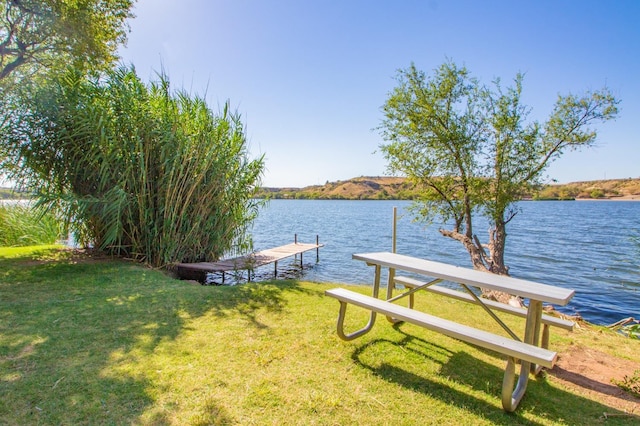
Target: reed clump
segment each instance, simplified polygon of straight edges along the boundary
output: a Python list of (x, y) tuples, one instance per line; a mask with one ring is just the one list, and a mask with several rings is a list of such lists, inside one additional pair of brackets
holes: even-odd
[(52, 214), (41, 210), (35, 209), (28, 205), (13, 203), (11, 204), (0, 204), (0, 246), (5, 247), (23, 247), (35, 245), (49, 244), (53, 244), (61, 238), (63, 227), (62, 222)]
[(38, 205), (59, 213), (66, 218), (79, 243), (105, 250), (116, 255), (134, 258), (154, 266), (166, 266), (174, 263), (217, 259), (224, 253), (245, 251), (252, 245), (246, 231), (257, 213), (258, 203), (253, 196), (263, 173), (263, 158), (250, 159), (245, 131), (240, 115), (230, 110), (228, 101), (220, 113), (213, 113), (203, 98), (181, 91), (173, 92), (165, 75), (147, 85), (140, 80), (132, 67), (123, 66), (99, 75), (88, 75), (72, 69), (52, 83), (30, 91), (14, 109), (5, 132), (13, 161), (23, 166), (13, 177), (21, 186), (37, 194)]

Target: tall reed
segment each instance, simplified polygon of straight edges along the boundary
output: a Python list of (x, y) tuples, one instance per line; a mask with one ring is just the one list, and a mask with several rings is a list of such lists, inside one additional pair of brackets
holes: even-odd
[(61, 238), (63, 228), (63, 224), (51, 213), (36, 209), (28, 205), (13, 203), (0, 203), (0, 246), (8, 247), (27, 246), (46, 244), (53, 244)]
[(44, 91), (38, 91), (18, 114), (20, 121), (12, 132), (13, 154), (24, 166), (18, 180), (38, 194), (39, 205), (64, 213), (81, 244), (91, 244), (116, 254), (135, 258), (157, 267), (182, 262), (218, 259), (223, 253), (246, 251), (252, 246), (246, 230), (257, 213), (258, 202), (253, 198), (263, 172), (263, 158), (250, 159), (244, 126), (239, 115), (230, 111), (228, 102), (219, 114), (213, 113), (202, 98), (182, 92), (172, 93), (166, 76), (146, 86), (131, 68), (121, 67), (103, 75), (86, 76), (72, 69)]

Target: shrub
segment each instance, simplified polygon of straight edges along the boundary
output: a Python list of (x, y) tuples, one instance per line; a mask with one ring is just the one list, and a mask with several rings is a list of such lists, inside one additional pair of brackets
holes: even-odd
[(63, 227), (61, 222), (51, 213), (35, 209), (28, 205), (18, 204), (0, 204), (0, 246), (10, 247), (27, 246), (46, 244), (53, 244), (60, 239)]
[(13, 113), (8, 134), (12, 156), (23, 165), (20, 175), (15, 177), (22, 185), (38, 194), (39, 204), (63, 213), (69, 220), (81, 245), (91, 244), (117, 255), (133, 257), (160, 267), (172, 263), (219, 259), (224, 253), (246, 251), (252, 243), (245, 232), (257, 213), (259, 204), (253, 197), (259, 185), (263, 169), (263, 158), (249, 160), (244, 126), (239, 115), (230, 111), (228, 102), (220, 114), (214, 114), (202, 99), (182, 92), (172, 93), (165, 76), (147, 86), (141, 82), (132, 68), (121, 67), (105, 74), (87, 76), (72, 70), (48, 86), (31, 94)]
[(635, 395), (640, 397), (640, 370), (636, 370), (631, 376), (625, 375), (623, 381), (614, 381), (615, 384), (622, 389)]

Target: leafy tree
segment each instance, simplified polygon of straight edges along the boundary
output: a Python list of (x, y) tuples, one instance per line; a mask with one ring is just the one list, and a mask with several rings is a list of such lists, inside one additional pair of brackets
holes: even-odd
[[(515, 201), (540, 184), (546, 167), (566, 151), (592, 145), (596, 139), (596, 131), (589, 126), (617, 117), (618, 100), (606, 89), (579, 96), (559, 96), (550, 117), (544, 123), (528, 120), (530, 109), (521, 103), (523, 75), (517, 74), (512, 86), (503, 88), (499, 79), (487, 87), (472, 77), (467, 69), (446, 61), (429, 77), (413, 65), (398, 72), (398, 84), (390, 94), (383, 107), (384, 115), (380, 129), (386, 144), (380, 145), (391, 173), (403, 173), (421, 187), (420, 198), (413, 207), (417, 217), (428, 220), (439, 217), (451, 225), (450, 229), (439, 229), (442, 235), (459, 241), (469, 253), (474, 268), (500, 274), (509, 274), (504, 260), (507, 224), (519, 213)], [(482, 244), (475, 233), (473, 218), (478, 215), (486, 217), (490, 224), (488, 243)]]
[(66, 217), (80, 242), (123, 256), (132, 257), (158, 267), (178, 262), (216, 260), (224, 254), (249, 249), (251, 242), (246, 232), (257, 212), (259, 202), (253, 198), (263, 172), (263, 158), (250, 160), (243, 124), (239, 115), (230, 111), (227, 103), (221, 114), (214, 114), (202, 99), (182, 92), (172, 93), (167, 78), (162, 78), (148, 86), (141, 82), (132, 68), (122, 67), (87, 77), (82, 70), (71, 70), (27, 98), (11, 119), (6, 131), (10, 162), (18, 165), (12, 177), (22, 187), (37, 193), (39, 202)]
[(98, 68), (113, 63), (118, 45), (126, 42), (126, 19), (132, 16), (130, 10), (134, 0), (0, 0), (0, 81), (9, 77), (32, 76), (40, 71), (55, 68), (62, 69), (72, 63), (76, 66), (85, 65), (91, 68)]
[(0, 171), (0, 184), (16, 165), (6, 161), (9, 154), (2, 131), (12, 119), (13, 111), (29, 96), (33, 86), (47, 80), (43, 78), (64, 70), (69, 65), (85, 69), (100, 69), (109, 67), (116, 57), (117, 46), (126, 41), (126, 19), (133, 16), (130, 11), (134, 0), (0, 0), (0, 112), (0, 161), (4, 166)]

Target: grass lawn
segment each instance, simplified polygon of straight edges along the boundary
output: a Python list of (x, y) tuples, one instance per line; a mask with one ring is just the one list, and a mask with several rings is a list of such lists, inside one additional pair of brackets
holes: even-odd
[[(640, 418), (617, 411), (595, 396), (575, 391), (551, 375), (531, 379), (526, 395), (515, 413), (507, 414), (501, 409), (500, 390), (505, 361), (498, 355), (411, 325), (393, 326), (381, 317), (372, 332), (350, 343), (339, 340), (334, 329), (339, 304), (322, 293), (335, 285), (292, 280), (249, 284), (230, 287), (207, 287), (175, 280), (160, 272), (122, 261), (83, 259), (54, 247), (0, 249), (0, 424), (24, 424), (283, 425), (405, 425), (446, 424), (457, 425), (638, 424)], [(640, 343), (593, 326), (572, 332), (552, 330), (551, 347), (561, 353), (574, 345), (586, 345), (628, 360), (640, 354)], [(432, 295), (417, 296), (416, 307), (499, 333), (498, 327), (478, 308)], [(352, 329), (366, 323), (366, 313), (352, 308), (348, 317)], [(522, 320), (506, 316), (503, 320), (520, 330), (525, 326)], [(349, 287), (367, 293), (368, 287)]]

